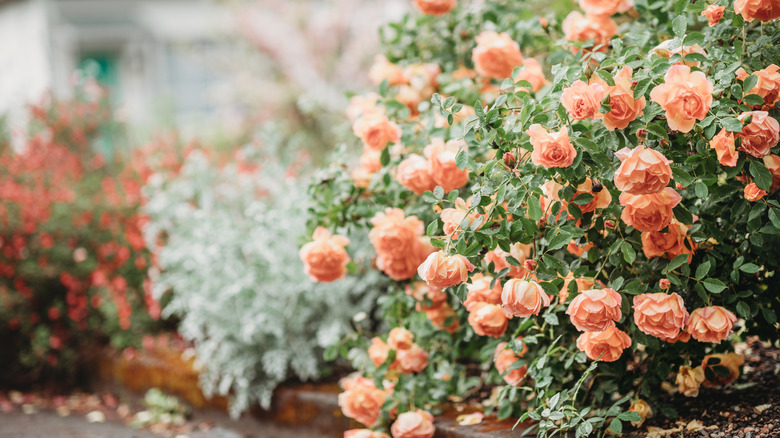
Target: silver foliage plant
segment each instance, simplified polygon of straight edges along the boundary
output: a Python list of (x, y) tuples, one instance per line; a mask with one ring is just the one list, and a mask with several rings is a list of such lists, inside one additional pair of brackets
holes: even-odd
[[(381, 276), (366, 266), (372, 254), (366, 235), (351, 235), (350, 255), (359, 265), (352, 268), (366, 273), (331, 284), (313, 284), (305, 275), (298, 255), (299, 241), (305, 241), (307, 198), (305, 181), (287, 176), (288, 166), (270, 143), (264, 145), (260, 157), (254, 157), (262, 167), (255, 173), (241, 173), (234, 164), (220, 168), (214, 165), (200, 152), (190, 153), (178, 175), (156, 174), (144, 191), (148, 199), (146, 210), (151, 219), (144, 234), (151, 248), (161, 235), (166, 243), (159, 250), (159, 272), (153, 272), (154, 290), (158, 297), (171, 291), (171, 299), (162, 312), (180, 318), (179, 334), (194, 343), (201, 372), (201, 387), (207, 395), (217, 394), (229, 396), (231, 400), (230, 414), (236, 416), (256, 403), (268, 409), (274, 387), (292, 376), (307, 380), (322, 376), (322, 350), (336, 343), (352, 329), (352, 317), (369, 311), (386, 282)], [(243, 149), (246, 154), (258, 153), (254, 146)]]

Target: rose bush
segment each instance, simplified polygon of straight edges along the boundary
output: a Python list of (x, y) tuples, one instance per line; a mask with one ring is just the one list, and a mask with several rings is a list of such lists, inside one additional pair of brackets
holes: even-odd
[[(427, 418), (447, 402), (474, 401), (501, 417), (537, 421), (539, 435), (569, 431), (581, 437), (606, 428), (619, 434), (628, 423), (639, 424), (654, 411), (673, 418), (675, 410), (657, 400), (663, 383), (677, 383), (680, 393), (694, 397), (702, 383), (727, 384), (738, 374), (740, 361), (729, 355), (733, 342), (751, 335), (777, 340), (778, 284), (776, 274), (780, 261), (780, 170), (778, 152), (780, 33), (776, 1), (725, 1), (712, 4), (682, 0), (647, 2), (581, 0), (579, 10), (533, 16), (542, 6), (518, 1), (461, 2), (452, 11), (415, 1), (419, 10), (381, 30), (387, 47), (380, 68), (372, 69), (377, 93), (353, 99), (348, 113), (355, 128), (381, 118), (386, 133), (378, 142), (355, 131), (366, 153), (379, 151), (379, 166), (367, 166), (364, 158), (352, 173), (332, 165), (313, 186), (309, 234), (320, 226), (336, 234), (359, 228), (371, 228), (377, 268), (396, 280), (378, 301), (389, 329), (406, 329), (426, 355), (426, 367), (402, 369), (395, 363), (404, 348), (387, 345), (366, 321), (348, 355), (357, 370), (388, 394), (369, 426), (399, 436), (432, 436)], [(486, 400), (476, 400), (477, 393), (496, 387)], [(429, 75), (408, 75), (409, 71), (436, 72)]]

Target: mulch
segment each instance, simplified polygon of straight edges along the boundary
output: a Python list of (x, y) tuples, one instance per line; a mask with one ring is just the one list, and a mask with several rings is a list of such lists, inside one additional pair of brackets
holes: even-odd
[(689, 398), (679, 394), (665, 394), (660, 401), (670, 405), (679, 413), (679, 418), (671, 420), (658, 413), (646, 421), (641, 435), (650, 438), (670, 436), (692, 438), (704, 437), (709, 438), (735, 438), (780, 437), (780, 349), (752, 338), (743, 346), (745, 362), (742, 375), (733, 385), (719, 388), (701, 387), (698, 397)]

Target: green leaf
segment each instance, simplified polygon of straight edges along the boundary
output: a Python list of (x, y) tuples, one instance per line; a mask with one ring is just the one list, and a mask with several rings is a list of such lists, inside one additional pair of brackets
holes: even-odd
[(571, 236), (567, 233), (560, 233), (551, 239), (548, 246), (548, 250), (556, 250), (561, 248), (567, 245), (571, 240)]
[(634, 99), (638, 99), (646, 94), (653, 82), (651, 78), (646, 78), (639, 81), (638, 82), (633, 91)]
[(693, 32), (687, 35), (686, 35), (683, 41), (683, 46), (691, 46), (696, 44), (703, 45), (705, 40), (705, 35), (701, 33), (697, 32)]
[(764, 101), (764, 99), (760, 96), (756, 94), (750, 94), (745, 96), (744, 96), (742, 100), (749, 105), (763, 105)]
[(776, 228), (780, 229), (780, 218), (775, 208), (770, 208), (768, 215), (770, 220), (772, 223)]
[[(742, 85), (743, 93), (747, 93), (758, 84), (758, 77), (755, 75), (751, 74), (745, 78)], [(762, 102), (763, 104), (763, 100), (762, 98)]]
[(694, 190), (696, 194), (697, 197), (701, 199), (706, 199), (708, 195), (708, 190), (706, 185), (702, 182), (696, 182), (694, 185)]
[(670, 272), (679, 267), (687, 263), (688, 258), (688, 254), (681, 254), (674, 258), (667, 266), (663, 271), (665, 273)]
[(696, 269), (695, 278), (699, 280), (703, 278), (708, 274), (711, 267), (711, 263), (709, 261), (705, 261), (705, 262), (700, 264)]
[(469, 155), (467, 150), (466, 149), (462, 149), (457, 153), (456, 158), (456, 164), (459, 169), (467, 169), (467, 167), (469, 163)]
[(739, 267), (739, 270), (746, 273), (753, 274), (757, 273), (759, 270), (759, 266), (756, 265), (752, 263), (747, 263)]
[(629, 264), (631, 264), (635, 261), (636, 257), (636, 253), (632, 245), (628, 242), (624, 242), (621, 247), (621, 251), (623, 255), (624, 260)]
[(433, 193), (436, 200), (442, 200), (444, 196), (444, 191), (442, 187), (440, 186), (436, 186)]
[(760, 189), (765, 190), (770, 190), (772, 182), (772, 175), (770, 171), (759, 161), (751, 161), (750, 166), (750, 172), (756, 184)]
[[(655, 123), (647, 125), (647, 131), (657, 137), (663, 138), (668, 140), (667, 129), (663, 127), (660, 123)], [(741, 128), (741, 123), (740, 126)]]
[(542, 217), (543, 212), (542, 212), (540, 200), (533, 195), (534, 194), (529, 194), (527, 199), (528, 207), (528, 212), (529, 218), (535, 221), (539, 221)]
[(429, 236), (433, 236), (437, 233), (438, 229), (438, 220), (434, 220), (428, 225), (426, 235)]
[(720, 120), (722, 126), (729, 132), (742, 132), (742, 122), (736, 118), (732, 117), (728, 117)]
[(746, 319), (750, 318), (751, 314), (750, 307), (747, 303), (743, 301), (739, 301), (736, 307), (737, 313), (741, 316)]
[(673, 31), (676, 36), (681, 38), (684, 36), (687, 29), (687, 15), (683, 14), (676, 17), (672, 22), (672, 27)]
[(713, 293), (721, 293), (727, 287), (721, 280), (713, 278), (708, 278), (702, 282), (706, 289)]
[(628, 411), (620, 413), (620, 414), (616, 417), (624, 421), (641, 421), (641, 416), (636, 412), (631, 411)]
[(609, 430), (619, 435), (622, 434), (623, 427), (622, 426), (622, 422), (618, 418), (614, 418), (610, 424)]
[(614, 79), (610, 73), (608, 71), (604, 70), (598, 70), (596, 73), (599, 77), (603, 79), (608, 85), (613, 86), (615, 85)]
[(390, 160), (389, 147), (385, 147), (382, 151), (380, 157), (380, 163), (383, 167), (388, 165), (386, 164), (388, 164)]
[(777, 317), (775, 313), (772, 309), (766, 307), (762, 307), (761, 310), (763, 316), (765, 320), (771, 324), (775, 324), (777, 321)]
[(688, 186), (693, 182), (693, 177), (689, 173), (682, 169), (677, 167), (673, 167), (672, 170), (674, 181), (680, 184), (684, 187)]

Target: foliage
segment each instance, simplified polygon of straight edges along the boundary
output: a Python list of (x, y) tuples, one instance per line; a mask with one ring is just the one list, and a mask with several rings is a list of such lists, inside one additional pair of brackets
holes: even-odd
[(44, 379), (72, 379), (85, 348), (109, 340), (118, 347), (140, 344), (140, 337), (158, 325), (159, 305), (146, 290), (146, 270), (152, 260), (139, 231), (144, 219), (138, 212), (142, 177), (129, 157), (116, 156), (112, 162), (95, 151), (96, 145), (107, 139), (102, 133), (108, 129), (121, 129), (102, 97), (102, 90), (88, 80), (71, 100), (61, 100), (48, 96), (31, 108), (26, 142), (21, 151), (15, 151), (9, 144), (0, 151), (0, 281), (0, 337), (3, 341), (0, 364), (4, 381), (14, 385), (24, 385)]
[[(231, 413), (236, 415), (258, 402), (268, 408), (274, 387), (293, 376), (306, 380), (325, 376), (328, 372), (321, 359), (323, 348), (332, 345), (351, 330), (351, 320), (355, 314), (369, 311), (384, 283), (376, 272), (334, 286), (318, 285), (304, 279), (296, 245), (305, 226), (306, 198), (298, 172), (306, 156), (276, 144), (277, 134), (270, 128), (262, 145), (248, 145), (236, 152), (244, 161), (221, 166), (216, 165), (200, 151), (191, 152), (177, 175), (161, 173), (152, 177), (144, 191), (150, 200), (144, 209), (151, 219), (145, 232), (147, 242), (158, 246), (160, 272), (153, 277), (157, 297), (170, 291), (170, 301), (162, 313), (181, 317), (179, 332), (184, 338), (193, 342), (202, 367), (201, 384), (207, 394), (216, 393), (231, 397)], [(366, 271), (367, 250), (364, 236), (352, 236), (358, 252), (357, 263), (350, 268), (355, 272)]]
[[(352, 104), (365, 115), (381, 112), (402, 129), (399, 140), (377, 150), (365, 142), (361, 169), (352, 175), (335, 165), (311, 191), (314, 202), (308, 227), (323, 226), (334, 232), (372, 227), (371, 218), (390, 206), (422, 220), (433, 245), (448, 254), (464, 255), (476, 268), (469, 281), (446, 288), (459, 328), (451, 334), (428, 321), (419, 301), (403, 291), (410, 281), (397, 281), (378, 302), (390, 327), (406, 327), (429, 356), (426, 369), (416, 374), (390, 372), (394, 356), (374, 362), (365, 354), (368, 338), (351, 342), (353, 363), (363, 374), (396, 379), (394, 392), (383, 407), (385, 422), (396, 407), (399, 412), (465, 399), (503, 381), (492, 365), (498, 342), (506, 342), (519, 358), (506, 373), (528, 367), (524, 383), (502, 386), (483, 404), (501, 418), (536, 419), (540, 436), (559, 431), (584, 436), (608, 428), (619, 434), (624, 422), (640, 420), (635, 412), (623, 412), (629, 399), (656, 399), (664, 382), (672, 381), (680, 366), (698, 367), (706, 353), (729, 351), (731, 344), (685, 340), (687, 328), (671, 343), (639, 330), (633, 305), (650, 293), (678, 293), (688, 311), (718, 305), (740, 317), (731, 341), (752, 335), (777, 340), (779, 234), (778, 168), (771, 163), (778, 151), (776, 133), (764, 153), (745, 153), (751, 122), (759, 109), (778, 119), (777, 99), (762, 92), (754, 73), (780, 62), (780, 28), (775, 21), (745, 21), (727, 0), (721, 22), (710, 27), (701, 13), (709, 5), (685, 0), (650, 2), (637, 0), (627, 13), (616, 16), (617, 35), (604, 45), (563, 31), (558, 16), (528, 18), (528, 3), (515, 1), (460, 2), (457, 8), (441, 17), (413, 14), (382, 29), (387, 58), (396, 64), (383, 64), (376, 97)], [(672, 214), (656, 231), (642, 231), (625, 222), (632, 219), (613, 177), (621, 164), (619, 150), (641, 146), (657, 151), (670, 161), (671, 190), (682, 195)], [(512, 318), (503, 334), (494, 338), (475, 333), (465, 304), (479, 272), (491, 276), (499, 288), (509, 282), (512, 269), (539, 285), (553, 301), (532, 315)], [(631, 345), (616, 360), (584, 350), (576, 340), (583, 335), (564, 313), (584, 289), (615, 289), (621, 298), (616, 326), (630, 337)], [(450, 192), (439, 185), (418, 195), (399, 183), (400, 165), (436, 139), (464, 141), (455, 158), (458, 168), (468, 170), (468, 183)], [(476, 36), (487, 30), (505, 32), (520, 44), (524, 58), (535, 56), (544, 62), (548, 85), (535, 87), (527, 78), (528, 67), (515, 68), (511, 79), (491, 80), (472, 72)], [(712, 88), (701, 99), (713, 98), (690, 130), (681, 129), (659, 104), (655, 89), (671, 81), (666, 72), (682, 62), (705, 75)], [(575, 119), (562, 103), (562, 94), (579, 80), (611, 91), (629, 66), (628, 88), (632, 101), (645, 99), (646, 105), (625, 127), (608, 129), (602, 119), (618, 104), (605, 93), (590, 116)], [(531, 155), (542, 149), (528, 133), (532, 124), (567, 135), (576, 153), (571, 162), (548, 167)], [(393, 74), (423, 63), (441, 72), (415, 101), (406, 99), (406, 91), (415, 84)], [(677, 251), (654, 253), (648, 241), (658, 234), (669, 236), (678, 225), (682, 231)], [(737, 163), (725, 165), (713, 137), (735, 135)], [(458, 206), (458, 198), (468, 202), (454, 223), (442, 213)], [(768, 193), (755, 199), (745, 190), (750, 182)], [(506, 255), (502, 268), (490, 256), (498, 247)], [(667, 417), (676, 415), (670, 406), (653, 406)], [(361, 134), (360, 117), (352, 113), (356, 134)], [(780, 81), (767, 87), (780, 91)], [(365, 166), (373, 158), (379, 166)]]

